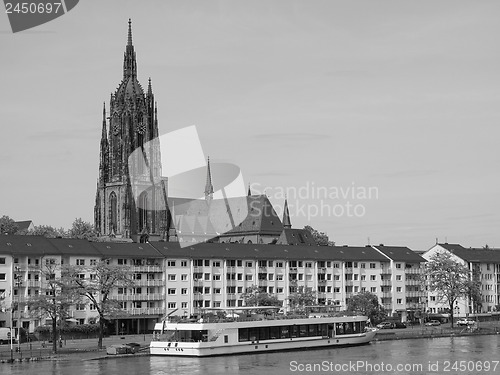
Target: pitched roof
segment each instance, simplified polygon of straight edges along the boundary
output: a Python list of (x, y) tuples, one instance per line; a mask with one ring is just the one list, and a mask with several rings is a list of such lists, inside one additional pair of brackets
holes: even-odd
[(398, 261), (410, 263), (415, 263), (426, 262), (426, 260), (418, 254), (407, 247), (386, 246), (382, 245), (372, 246), (394, 261)]
[(139, 258), (144, 257), (159, 258), (163, 255), (159, 252), (152, 246), (148, 243), (127, 243), (105, 242), (92, 242), (91, 244), (98, 250), (100, 254), (105, 257), (122, 257)]
[(0, 253), (7, 254), (12, 254), (13, 256), (20, 255), (30, 255), (34, 254), (39, 255), (61, 255), (61, 252), (50, 243), (45, 237), (41, 236), (8, 235), (0, 236)]
[(457, 256), (469, 262), (497, 263), (500, 263), (500, 250), (476, 248), (465, 248), (458, 244), (451, 244), (446, 243), (442, 244), (437, 244), (446, 249)]
[(26, 230), (34, 223), (30, 220), (26, 220), (28, 221), (16, 221), (15, 223), (17, 226), (19, 231), (24, 230)]
[(203, 258), (226, 259), (251, 259), (304, 260), (357, 261), (388, 261), (387, 258), (371, 247), (353, 247), (313, 246), (301, 245), (297, 246), (279, 245), (255, 244), (223, 243), (199, 243), (189, 246), (181, 248), (178, 242), (151, 242), (152, 245), (167, 258)]
[(308, 230), (304, 229), (284, 228), (277, 242), (278, 245), (312, 245), (317, 246), (316, 242), (311, 234)]
[(53, 247), (57, 249), (61, 254), (66, 255), (73, 255), (77, 256), (79, 255), (84, 256), (88, 255), (101, 257), (101, 253), (94, 247), (92, 243), (87, 240), (81, 239), (57, 238), (47, 238), (46, 240), (51, 243)]

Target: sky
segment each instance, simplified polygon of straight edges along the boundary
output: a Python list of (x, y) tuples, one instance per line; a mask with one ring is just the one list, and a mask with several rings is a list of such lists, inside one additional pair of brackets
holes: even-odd
[(76, 217), (93, 222), (103, 102), (107, 102), (121, 81), (128, 19), (132, 19), (133, 41), (137, 55), (138, 77), (144, 88), (150, 76), (158, 108), (160, 134), (196, 124), (204, 153), (212, 160), (237, 164), (254, 193), (266, 193), (280, 215), (286, 192), (293, 227), (308, 225), (326, 233), (338, 245), (380, 244), (404, 246), (424, 251), (437, 242), (459, 243), (466, 247), (500, 247), (500, 152), (498, 147), (500, 111), (500, 3), (496, 1), (303, 1), (161, 1), (85, 0), (62, 17), (32, 29), (12, 34), (6, 14), (0, 14), (0, 125), (0, 215), (67, 229)]

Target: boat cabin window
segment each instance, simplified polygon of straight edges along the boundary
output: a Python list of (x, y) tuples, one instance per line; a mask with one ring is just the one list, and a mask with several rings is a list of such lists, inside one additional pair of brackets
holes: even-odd
[(326, 337), (328, 333), (327, 324), (308, 324), (306, 325), (291, 325), (254, 328), (241, 328), (238, 330), (239, 342), (248, 341), (256, 341), (293, 338), (300, 337), (314, 337), (319, 336)]
[(155, 336), (158, 340), (162, 341), (183, 342), (208, 342), (208, 330), (165, 330), (162, 336), (161, 331), (155, 331)]
[(340, 335), (357, 334), (365, 331), (365, 323), (364, 321), (362, 322), (352, 322), (336, 323), (335, 326), (335, 335)]

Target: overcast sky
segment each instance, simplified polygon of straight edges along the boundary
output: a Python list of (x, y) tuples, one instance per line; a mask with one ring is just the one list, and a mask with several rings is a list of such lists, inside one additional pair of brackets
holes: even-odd
[[(121, 82), (128, 18), (132, 18), (133, 41), (137, 55), (139, 80), (145, 88), (150, 76), (158, 106), (160, 134), (196, 124), (206, 156), (240, 166), (246, 183), (252, 183), (256, 193), (265, 190), (281, 215), (282, 191), (287, 188), (293, 227), (311, 226), (327, 233), (338, 245), (392, 244), (427, 250), (437, 239), (469, 246), (500, 246), (500, 129), (500, 2), (496, 1), (215, 1), (83, 1), (62, 17), (31, 30), (12, 34), (5, 12), (0, 17), (0, 48), (1, 54), (0, 97), (1, 140), (0, 145), (0, 214), (40, 224), (69, 227), (76, 216), (92, 222), (98, 166), (102, 105)], [(347, 198), (331, 196), (343, 190)], [(348, 205), (358, 211), (348, 215)]]

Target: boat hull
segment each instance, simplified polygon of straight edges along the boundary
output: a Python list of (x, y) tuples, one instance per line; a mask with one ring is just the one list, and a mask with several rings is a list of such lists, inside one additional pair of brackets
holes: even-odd
[(243, 354), (248, 354), (273, 351), (302, 350), (329, 347), (352, 346), (368, 344), (372, 340), (375, 335), (375, 331), (370, 331), (354, 335), (345, 335), (338, 337), (328, 338), (317, 337), (319, 338), (294, 338), (271, 341), (247, 342), (235, 345), (213, 345), (213, 343), (198, 343), (172, 342), (152, 341), (150, 347), (150, 354), (160, 356), (187, 356), (198, 357), (228, 355)]

